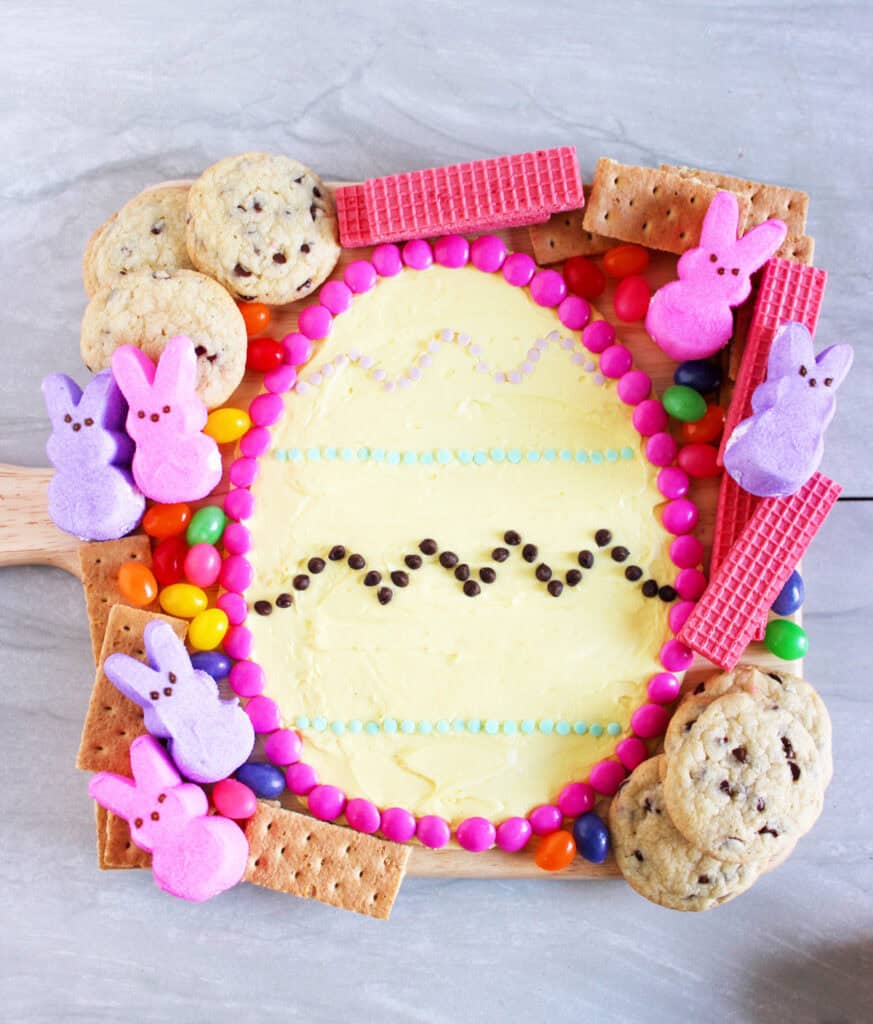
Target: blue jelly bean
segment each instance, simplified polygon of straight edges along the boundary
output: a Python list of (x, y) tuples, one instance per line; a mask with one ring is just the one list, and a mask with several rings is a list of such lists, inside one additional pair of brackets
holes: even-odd
[(206, 672), (216, 681), (226, 678), (229, 674), (231, 667), (231, 660), (224, 654), (214, 650), (197, 652), (191, 656), (191, 663), (194, 669)]
[(603, 863), (608, 855), (610, 847), (609, 833), (606, 825), (600, 817), (594, 812), (588, 812), (577, 818), (573, 825), (573, 834), (578, 852), (585, 859), (592, 863), (598, 864)]
[(675, 384), (689, 387), (702, 394), (707, 394), (714, 391), (719, 387), (721, 380), (721, 374), (717, 366), (707, 360), (694, 360), (681, 363), (677, 368), (674, 374), (674, 380)]
[(271, 764), (262, 762), (251, 762), (243, 765), (236, 771), (235, 776), (237, 780), (246, 785), (259, 797), (266, 799), (276, 799), (281, 795), (285, 788), (286, 783), (283, 771)]
[(788, 616), (797, 611), (802, 605), (805, 598), (805, 587), (802, 577), (799, 572), (795, 570), (788, 579), (773, 604), (772, 609), (774, 613), (780, 616)]

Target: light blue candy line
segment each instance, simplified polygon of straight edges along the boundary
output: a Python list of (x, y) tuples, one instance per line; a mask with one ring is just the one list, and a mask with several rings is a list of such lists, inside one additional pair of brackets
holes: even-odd
[(387, 718), (381, 721), (369, 720), (365, 723), (360, 719), (328, 721), (324, 716), (311, 717), (299, 714), (294, 720), (298, 730), (323, 732), (329, 730), (339, 737), (347, 734), (376, 736), (383, 732), (389, 735), (401, 734), (410, 735), (417, 733), (421, 735), (478, 734), (483, 733), (490, 736), (501, 734), (509, 736), (520, 734), (528, 736), (538, 731), (543, 735), (571, 736), (581, 736), (587, 733), (597, 738), (605, 733), (614, 737), (622, 733), (622, 724), (613, 721), (604, 726), (597, 723), (590, 725), (581, 720), (573, 722), (565, 720), (542, 719), (504, 720), (490, 718), (484, 719), (441, 719), (437, 721)]
[(635, 456), (634, 450), (628, 446), (619, 449), (609, 448), (604, 451), (595, 450), (545, 449), (496, 448), (475, 450), (464, 448), (455, 449), (443, 448), (422, 451), (361, 447), (357, 448), (328, 446), (322, 447), (313, 446), (303, 450), (297, 447), (274, 449), (276, 461), (297, 463), (303, 461), (314, 463), (319, 461), (372, 462), (394, 466), (403, 465), (431, 465), (435, 462), (443, 466), (453, 464), (482, 466), (507, 462), (512, 465), (545, 463), (566, 462), (594, 465), (632, 460)]

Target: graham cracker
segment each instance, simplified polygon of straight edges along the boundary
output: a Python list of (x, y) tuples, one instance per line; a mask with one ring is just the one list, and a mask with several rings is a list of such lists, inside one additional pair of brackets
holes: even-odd
[[(599, 160), (595, 174), (590, 202), (586, 205), (583, 226), (587, 231), (612, 236), (623, 241), (640, 244), (653, 249), (680, 254), (699, 244), (700, 230), (709, 204), (719, 190), (715, 187), (672, 171), (624, 165), (606, 158)], [(739, 195), (739, 234), (743, 231), (750, 208), (748, 196)]]
[(151, 552), (149, 539), (144, 533), (106, 542), (81, 543), (78, 549), (95, 665), (99, 657), (110, 609), (116, 604), (123, 603), (123, 598), (118, 588), (117, 577), (120, 566), (129, 561), (139, 561), (151, 566)]
[[(534, 256), (537, 263), (543, 265), (562, 261), (574, 256), (589, 256), (601, 254), (619, 243), (618, 240), (588, 231), (583, 227), (585, 208), (553, 214), (546, 223), (529, 225), (529, 233)], [(583, 190), (587, 205), (591, 192), (591, 186), (585, 186)]]
[(181, 620), (121, 605), (115, 605), (110, 612), (76, 762), (78, 769), (90, 771), (108, 771), (130, 776), (129, 746), (136, 737), (145, 733), (142, 709), (120, 693), (103, 673), (102, 665), (106, 658), (112, 653), (124, 653), (146, 662), (143, 634), (146, 624), (155, 618), (169, 622), (179, 637), (184, 640), (188, 624)]
[(123, 819), (95, 803), (97, 828), (98, 866), (103, 870), (147, 868), (151, 867), (151, 855), (137, 846), (131, 839), (128, 823)]
[(387, 919), (403, 878), (410, 852), (408, 847), (360, 833), (259, 801), (258, 811), (245, 827), (250, 846), (249, 864), (244, 879), (249, 882), (304, 898), (312, 898), (339, 908), (381, 919)]

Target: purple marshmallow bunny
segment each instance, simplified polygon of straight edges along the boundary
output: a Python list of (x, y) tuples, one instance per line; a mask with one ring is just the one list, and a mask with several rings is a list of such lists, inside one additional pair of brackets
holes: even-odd
[(53, 430), (46, 447), (47, 454), (56, 471), (49, 485), (48, 505), (51, 518), (63, 531), (84, 539), (99, 541), (117, 539), (131, 532), (139, 523), (144, 512), (145, 498), (135, 485), (129, 469), (134, 448), (123, 428), (128, 405), (108, 369), (94, 376), (83, 392), (71, 378), (63, 374), (52, 374), (42, 382), (42, 391)]
[(769, 357), (767, 378), (752, 394), (752, 415), (738, 424), (727, 441), (724, 454), (725, 469), (744, 490), (761, 497), (777, 497), (793, 494), (814, 474), (823, 457), (823, 435), (835, 412), (837, 390), (851, 367), (854, 352), (850, 345), (833, 345), (815, 357), (811, 333), (802, 323), (788, 322), (780, 328), (773, 341)]
[(143, 708), (145, 726), (152, 735), (170, 740), (170, 754), (180, 771), (190, 780), (201, 783), (215, 782), (227, 777), (247, 760), (254, 746), (254, 731), (251, 721), (235, 697), (227, 702), (220, 699), (216, 683), (207, 673), (194, 669), (184, 645), (166, 621), (152, 620), (144, 630), (145, 645), (151, 667), (127, 655), (113, 654), (106, 659), (103, 668), (108, 679), (127, 697)]

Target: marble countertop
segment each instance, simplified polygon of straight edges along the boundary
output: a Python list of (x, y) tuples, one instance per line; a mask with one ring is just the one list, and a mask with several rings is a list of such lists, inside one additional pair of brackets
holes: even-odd
[(745, 897), (708, 915), (679, 915), (646, 903), (621, 882), (407, 880), (388, 926), (248, 886), (199, 907), (161, 897), (147, 877), (98, 875), (85, 777), (72, 770), (91, 673), (90, 650), (79, 584), (58, 570), (26, 568), (0, 570), (0, 698), (2, 853), (0, 860), (0, 1021), (190, 1021), (388, 1019), (420, 1022), (515, 1020), (834, 1022), (873, 1020), (873, 808), (868, 765), (873, 714), (870, 647), (873, 511), (873, 435), (869, 411), (873, 196), (873, 139), (870, 133), (873, 10), (868, 3), (569, 3), (496, 2), (258, 3), (92, 0), (89, 4), (7, 2), (0, 7), (4, 54), (0, 72), (0, 347), (7, 373), (0, 375), (0, 461), (43, 466), (46, 422), (37, 392), (42, 376), (57, 369), (82, 376), (77, 341), (84, 301), (79, 270), (82, 249), (94, 226), (147, 183), (192, 175), (227, 153), (259, 148), (292, 153), (329, 177), (355, 178), (564, 143), (576, 144), (587, 177), (601, 154), (630, 162), (691, 164), (803, 187), (812, 194), (809, 229), (831, 278), (819, 329), (820, 342), (853, 341), (857, 365), (842, 390), (824, 467), (854, 500), (840, 501), (806, 559), (809, 676), (822, 691), (834, 719), (836, 773), (821, 821), (788, 862)]

